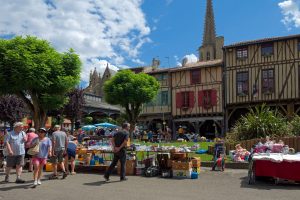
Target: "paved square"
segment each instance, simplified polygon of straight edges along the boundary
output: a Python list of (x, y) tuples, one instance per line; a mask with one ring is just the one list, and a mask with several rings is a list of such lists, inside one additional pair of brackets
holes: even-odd
[[(20, 184), (10, 183), (6, 184), (0, 183), (0, 200), (9, 200), (20, 199), (24, 200), (41, 199), (50, 200), (69, 199), (88, 200), (111, 199), (134, 200), (136, 199), (149, 200), (157, 199), (162, 200), (186, 200), (199, 199), (208, 200), (212, 199), (233, 200), (251, 200), (255, 199), (274, 200), (298, 200), (300, 195), (300, 185), (275, 185), (269, 182), (259, 182), (254, 185), (248, 185), (246, 181), (247, 170), (236, 170), (228, 169), (224, 172), (212, 172), (207, 169), (203, 169), (198, 180), (184, 179), (165, 179), (156, 177), (152, 178), (148, 178), (137, 176), (130, 176), (128, 181), (124, 182), (120, 182), (118, 176), (112, 176), (110, 182), (105, 182), (102, 174), (86, 174), (80, 173), (73, 176), (69, 176), (64, 180), (47, 180), (45, 176), (40, 186), (32, 189), (32, 173), (25, 173), (21, 177), (28, 181), (24, 184)], [(16, 175), (11, 175), (11, 181), (14, 181)], [(4, 177), (3, 172), (0, 177), (3, 181)], [(44, 174), (49, 176), (49, 173)]]

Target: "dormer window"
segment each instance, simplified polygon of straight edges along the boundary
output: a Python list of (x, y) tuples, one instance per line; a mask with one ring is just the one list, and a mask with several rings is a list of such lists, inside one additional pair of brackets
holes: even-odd
[(236, 53), (237, 59), (243, 59), (248, 57), (248, 47), (241, 47), (239, 48), (238, 48)]
[(265, 43), (261, 45), (261, 52), (262, 56), (270, 56), (274, 54), (274, 50), (273, 43)]

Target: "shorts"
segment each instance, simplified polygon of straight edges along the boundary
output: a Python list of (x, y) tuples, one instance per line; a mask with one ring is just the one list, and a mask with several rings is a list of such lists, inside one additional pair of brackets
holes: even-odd
[(14, 167), (18, 165), (20, 166), (24, 166), (24, 159), (25, 155), (14, 155), (12, 156), (8, 156), (6, 157), (7, 167)]
[(50, 159), (51, 163), (55, 164), (57, 163), (61, 163), (65, 160), (64, 159), (65, 154), (64, 156), (64, 150), (59, 150), (61, 151), (55, 151), (55, 156), (52, 156)]
[(47, 159), (46, 158), (42, 158), (34, 157), (32, 159), (32, 163), (35, 165), (45, 165), (47, 163)]
[(67, 151), (68, 159), (71, 160), (69, 159), (74, 158), (75, 160), (76, 155), (76, 151), (73, 151), (68, 149)]

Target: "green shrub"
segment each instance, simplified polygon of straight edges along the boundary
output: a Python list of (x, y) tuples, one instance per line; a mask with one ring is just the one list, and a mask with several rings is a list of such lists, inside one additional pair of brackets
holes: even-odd
[(293, 119), (288, 123), (289, 130), (288, 133), (289, 131), (292, 135), (299, 136), (300, 136), (300, 116), (296, 115), (295, 115)]
[(237, 122), (234, 127), (232, 133), (236, 134), (235, 139), (240, 140), (247, 140), (255, 138), (265, 138), (266, 136), (277, 137), (288, 136), (288, 128), (286, 120), (277, 110), (274, 111), (264, 104), (255, 108), (251, 108), (249, 113), (244, 116), (239, 120)]
[(92, 124), (93, 120), (93, 118), (89, 116), (88, 116), (84, 118), (84, 122), (86, 125), (91, 124)]

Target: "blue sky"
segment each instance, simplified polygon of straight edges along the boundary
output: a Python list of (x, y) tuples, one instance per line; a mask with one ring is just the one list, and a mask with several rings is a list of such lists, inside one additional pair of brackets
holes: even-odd
[[(59, 51), (65, 51), (69, 48), (74, 48), (81, 58), (83, 65), (81, 77), (84, 82), (88, 81), (90, 71), (97, 67), (98, 72), (103, 72), (107, 64), (113, 69), (120, 67), (133, 67), (150, 65), (152, 58), (160, 58), (162, 67), (175, 67), (186, 56), (190, 57), (190, 62), (196, 62), (197, 48), (201, 45), (206, 5), (206, 0), (82, 0), (9, 0), (0, 0), (0, 37), (7, 39), (15, 35), (33, 35), (48, 40)], [(259, 39), (267, 37), (282, 36), (300, 33), (300, 0), (213, 0), (216, 28), (217, 35), (225, 36), (225, 45), (241, 41)]]
[[(189, 54), (193, 54), (197, 55), (197, 48), (201, 45), (204, 26), (204, 21), (206, 5), (206, 0), (173, 0), (171, 4), (161, 3), (161, 1), (146, 0), (142, 7), (146, 14), (146, 17), (151, 27), (157, 27), (157, 29), (152, 31), (150, 37), (153, 42), (145, 45), (143, 49), (141, 59), (151, 63), (151, 57), (159, 56), (161, 61), (161, 65), (166, 67), (169, 65), (166, 57), (170, 57), (170, 66), (176, 65), (176, 61), (173, 56), (177, 56), (180, 62), (185, 55)], [(217, 35), (221, 35), (225, 37), (225, 45), (241, 41), (258, 39), (268, 37), (281, 36), (300, 33), (300, 29), (292, 25), (290, 29), (281, 21), (283, 18), (282, 10), (278, 4), (284, 1), (276, 0), (213, 0)], [(154, 19), (159, 19), (158, 23), (154, 23)]]

